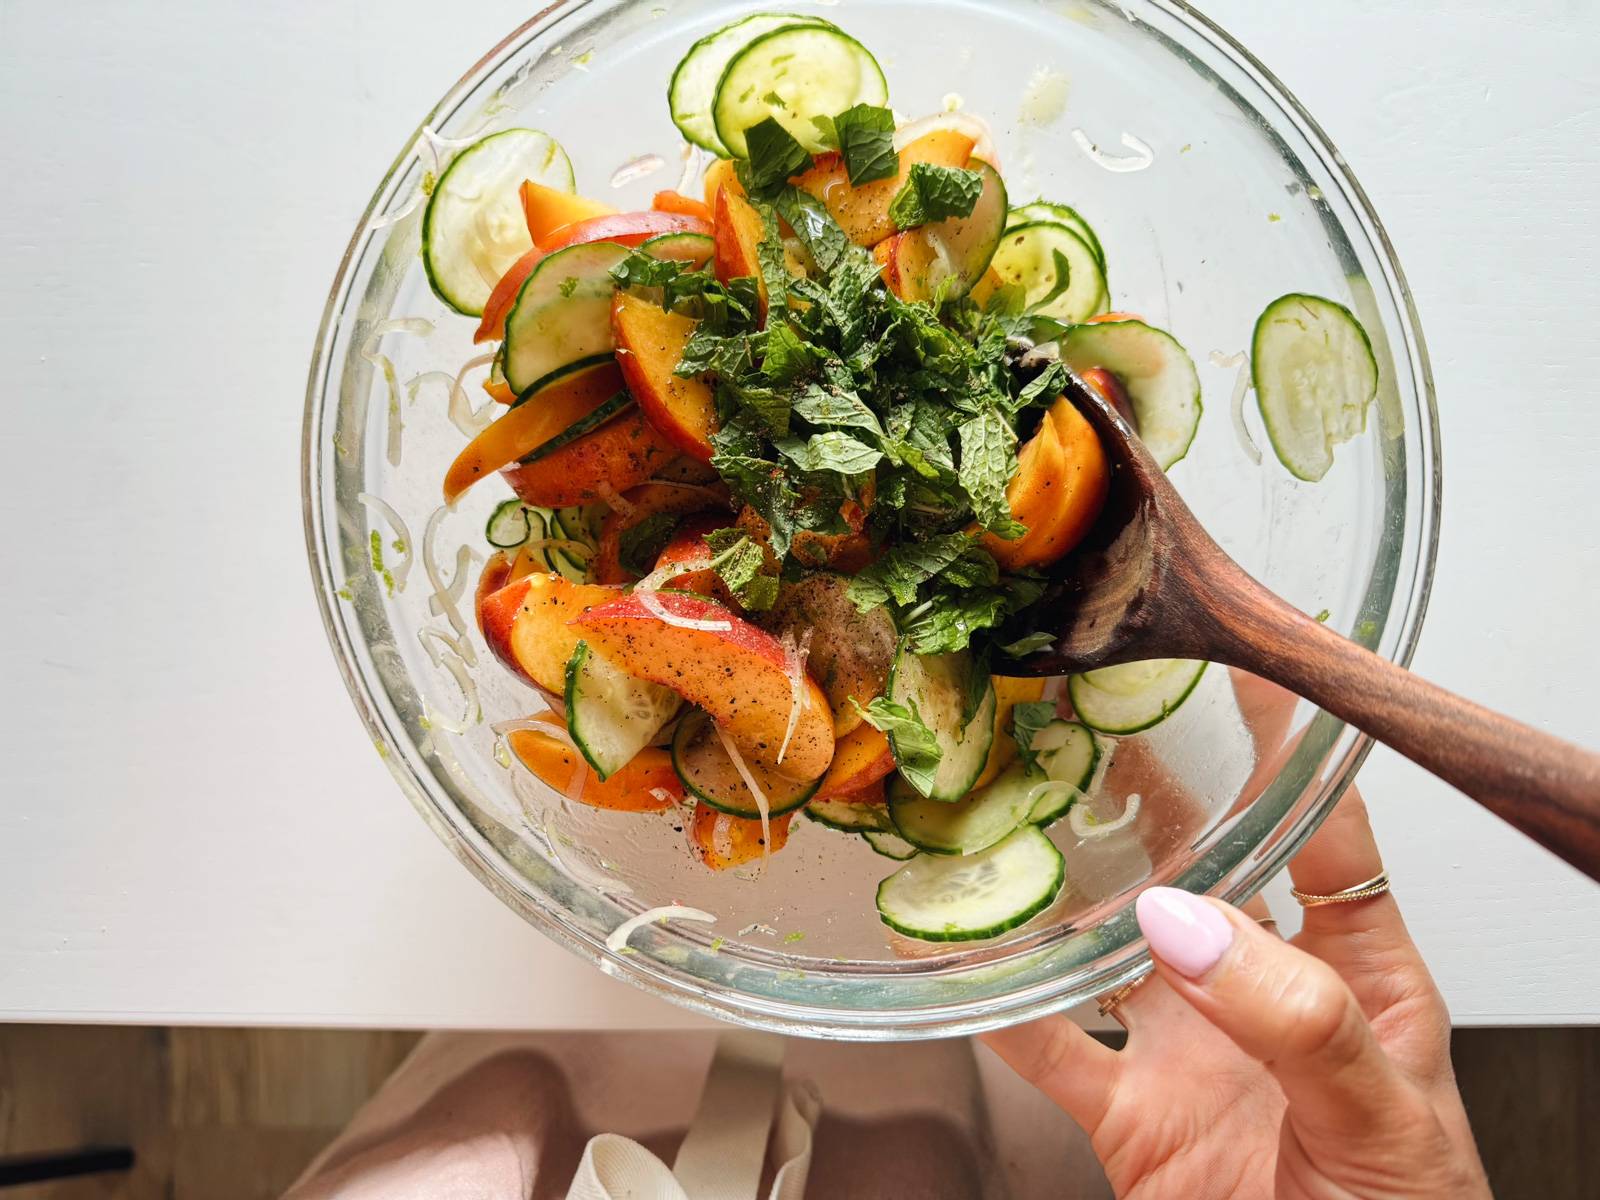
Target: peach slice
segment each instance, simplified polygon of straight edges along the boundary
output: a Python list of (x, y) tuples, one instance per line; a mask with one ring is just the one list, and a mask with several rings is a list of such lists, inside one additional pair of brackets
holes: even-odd
[(995, 733), (984, 769), (971, 788), (975, 791), (993, 781), (1017, 756), (1016, 744), (1009, 731), (1012, 710), (1017, 704), (1041, 700), (1045, 680), (994, 676), (993, 683), (996, 694)]
[(895, 761), (886, 736), (872, 725), (862, 723), (837, 741), (833, 761), (816, 794), (815, 799), (839, 798), (843, 799), (882, 780), (895, 769)]
[(693, 318), (664, 310), (658, 302), (620, 291), (613, 302), (611, 320), (617, 348), (616, 356), (629, 390), (648, 419), (683, 453), (709, 463), (714, 451), (709, 437), (718, 429), (715, 401), (711, 388), (700, 378), (683, 378), (674, 373), (684, 349), (698, 324)]
[[(570, 796), (574, 772), (581, 772), (585, 780), (573, 799), (593, 807), (615, 811), (651, 813), (667, 810), (683, 797), (683, 786), (672, 766), (670, 752), (653, 746), (641, 750), (631, 761), (603, 781), (575, 749), (557, 737), (536, 730), (518, 729), (507, 735), (508, 746), (522, 764), (548, 786), (565, 796)], [(554, 727), (561, 727), (560, 721), (551, 714), (543, 714)]]
[[(763, 854), (763, 837), (762, 822), (758, 819), (743, 818), (717, 810), (705, 804), (697, 804), (689, 822), (688, 835), (691, 846), (702, 863), (713, 870), (725, 870), (761, 858)], [(793, 813), (788, 813), (771, 819), (768, 824), (771, 840), (770, 853), (776, 853), (786, 846)]]
[(604, 498), (608, 490), (623, 491), (645, 481), (676, 456), (676, 450), (636, 407), (630, 406), (623, 414), (532, 463), (509, 466), (502, 473), (516, 494), (530, 505), (555, 508), (591, 503)]
[(558, 190), (530, 181), (523, 181), (519, 193), (529, 234), (535, 244), (542, 242), (555, 230), (578, 221), (616, 213), (616, 208), (583, 196)]
[(890, 205), (907, 180), (913, 165), (919, 162), (955, 168), (966, 165), (974, 147), (973, 139), (952, 129), (938, 129), (915, 139), (900, 152), (897, 176), (852, 186), (841, 154), (834, 152), (818, 156), (812, 167), (792, 179), (795, 186), (821, 201), (851, 240), (862, 246), (874, 246), (898, 233), (889, 213)]
[[(833, 715), (819, 687), (808, 677), (802, 677), (795, 728), (782, 763), (776, 762), (791, 716), (792, 689), (784, 651), (778, 639), (710, 600), (688, 594), (668, 592), (656, 595), (653, 600), (672, 620), (663, 620), (634, 593), (585, 612), (573, 622), (573, 629), (623, 672), (665, 686), (707, 711), (740, 749), (789, 779), (808, 780), (822, 777), (834, 755)], [(686, 628), (671, 621), (693, 621), (716, 628)]]
[(617, 587), (574, 583), (555, 573), (534, 573), (515, 580), (479, 597), (477, 612), (480, 629), (493, 655), (523, 679), (557, 696), (564, 693), (566, 665), (581, 637), (569, 623), (590, 608), (608, 603), (621, 594)]
[[(638, 576), (624, 567), (620, 560), (620, 546), (622, 535), (651, 517), (660, 514), (686, 514), (698, 512), (725, 502), (726, 492), (720, 484), (702, 488), (650, 481), (629, 490), (620, 497), (625, 507), (608, 513), (601, 523), (592, 571), (597, 583), (622, 584), (635, 581)], [(721, 524), (728, 524), (732, 517), (724, 516)]]

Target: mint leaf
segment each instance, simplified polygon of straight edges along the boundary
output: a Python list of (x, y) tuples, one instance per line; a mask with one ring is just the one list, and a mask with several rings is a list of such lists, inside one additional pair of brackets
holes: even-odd
[(778, 213), (787, 221), (824, 275), (831, 274), (842, 260), (852, 252), (863, 253), (849, 238), (820, 201), (806, 193), (790, 187), (775, 200)]
[(818, 115), (810, 118), (817, 131), (817, 140), (823, 149), (836, 151), (840, 148), (837, 128), (834, 119), (829, 116)]
[(899, 170), (899, 156), (893, 145), (894, 117), (890, 109), (859, 103), (834, 117), (832, 122), (835, 140), (843, 156), (850, 184), (857, 185), (895, 176)]
[(957, 431), (960, 445), (959, 478), (979, 523), (1000, 537), (1012, 539), (1022, 536), (1027, 528), (1012, 517), (1005, 491), (1016, 466), (1015, 435), (1002, 416), (992, 407), (986, 407), (983, 412), (962, 424)]
[(610, 271), (611, 278), (622, 288), (639, 287), (661, 287), (674, 280), (688, 268), (688, 264), (678, 260), (661, 259), (639, 249), (634, 249)]
[(997, 646), (1000, 652), (1009, 657), (1020, 658), (1052, 646), (1054, 641), (1052, 635), (1042, 632), (1036, 632), (1019, 638), (1012, 642)]
[(776, 388), (757, 382), (734, 381), (725, 378), (717, 395), (757, 417), (771, 437), (784, 437), (789, 431), (790, 403), (788, 395)]
[(905, 542), (893, 547), (852, 579), (846, 594), (859, 611), (866, 612), (891, 600), (900, 605), (915, 603), (918, 588), (923, 582), (937, 575), (962, 556), (974, 542), (972, 536), (962, 531), (928, 538), (919, 542)]
[(632, 574), (645, 577), (654, 570), (656, 560), (670, 541), (680, 520), (679, 515), (668, 513), (654, 513), (621, 532), (618, 545), (618, 558), (621, 565)]
[(1010, 612), (1010, 604), (1004, 594), (986, 588), (973, 591), (941, 593), (932, 606), (903, 622), (903, 630), (914, 652), (920, 655), (953, 653), (969, 648), (973, 634), (999, 625)]
[(815, 370), (822, 357), (818, 349), (803, 340), (786, 321), (769, 321), (761, 372), (770, 380), (779, 384), (792, 383)]
[(1069, 372), (1061, 362), (1051, 362), (1044, 370), (1024, 387), (1012, 407), (1014, 411), (1020, 411), (1037, 403), (1051, 404), (1064, 393), (1069, 381)]
[(779, 577), (766, 572), (766, 551), (740, 528), (726, 528), (709, 532), (704, 539), (713, 554), (710, 566), (746, 610), (759, 611), (770, 609), (777, 599)]
[(897, 228), (903, 230), (936, 221), (970, 216), (981, 193), (983, 183), (981, 174), (975, 171), (920, 162), (912, 164), (905, 183), (891, 202), (889, 213)]
[(775, 444), (779, 452), (802, 470), (807, 472), (824, 471), (847, 475), (856, 475), (872, 469), (882, 459), (882, 452), (857, 440), (846, 433), (835, 431), (816, 433), (807, 439), (793, 438), (780, 438)]
[(794, 399), (792, 412), (812, 425), (831, 427), (844, 427), (865, 429), (879, 437), (883, 437), (883, 430), (878, 418), (854, 391), (836, 390), (817, 384), (811, 384)]
[(746, 189), (752, 197), (766, 197), (786, 184), (788, 179), (810, 165), (811, 156), (777, 119), (769, 116), (746, 131), (746, 155), (748, 162)]
[(852, 696), (851, 700), (865, 721), (890, 737), (897, 767), (904, 778), (923, 796), (932, 792), (942, 754), (936, 737), (923, 721), (914, 703), (909, 708), (878, 695), (864, 710)]
[(758, 263), (767, 294), (768, 318), (769, 323), (782, 316), (787, 309), (789, 288), (793, 278), (790, 274), (777, 216), (772, 207), (762, 204), (758, 209), (763, 225), (762, 237), (757, 247)]
[(1036, 753), (1032, 748), (1033, 736), (1047, 726), (1055, 719), (1056, 712), (1054, 703), (1044, 701), (1015, 704), (1012, 710), (1012, 736), (1017, 746), (1019, 757), (1023, 762), (1028, 773), (1034, 773), (1041, 770)]

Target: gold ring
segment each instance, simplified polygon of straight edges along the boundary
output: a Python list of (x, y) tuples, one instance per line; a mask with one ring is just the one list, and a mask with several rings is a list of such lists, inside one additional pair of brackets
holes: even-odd
[(1257, 922), (1262, 928), (1267, 929), (1274, 933), (1280, 933), (1279, 923), (1277, 919), (1268, 915), (1267, 917), (1258, 918)]
[(1291, 895), (1304, 908), (1346, 903), (1369, 899), (1385, 894), (1390, 891), (1390, 878), (1386, 870), (1369, 880), (1327, 895), (1309, 894), (1291, 887)]
[(1117, 988), (1098, 1001), (1098, 1011), (1101, 1016), (1115, 1016), (1115, 1010), (1139, 987), (1152, 977), (1153, 972), (1148, 972)]

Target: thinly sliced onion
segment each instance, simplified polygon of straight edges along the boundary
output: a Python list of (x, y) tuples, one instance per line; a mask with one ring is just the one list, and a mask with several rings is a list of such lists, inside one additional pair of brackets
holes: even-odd
[(796, 729), (801, 710), (805, 673), (805, 666), (814, 629), (807, 627), (797, 641), (791, 631), (785, 631), (781, 639), (785, 660), (785, 673), (789, 676), (791, 695), (791, 708), (785, 732), (776, 761), (781, 765)]
[(974, 144), (972, 155), (986, 162), (998, 172), (1002, 166), (991, 128), (983, 118), (964, 111), (957, 110), (936, 113), (909, 121), (895, 131), (893, 144), (897, 152), (906, 148), (910, 143), (927, 134), (942, 129), (950, 129), (970, 137)]
[(701, 173), (704, 153), (700, 148), (685, 142), (681, 155), (683, 165), (676, 190), (681, 194), (690, 195), (689, 190)]
[(548, 733), (553, 736), (559, 731), (564, 732), (564, 729), (549, 721), (541, 719), (553, 715), (548, 712), (525, 717), (513, 718), (491, 723), (490, 730), (497, 735), (503, 736), (512, 732), (529, 730)]
[(1068, 782), (1048, 779), (1032, 786), (1026, 794), (1023, 807), (1030, 813), (1040, 800), (1049, 795), (1075, 795), (1079, 801), (1086, 799), (1082, 792), (1074, 785)]
[(648, 612), (665, 624), (678, 628), (711, 632), (726, 632), (732, 629), (732, 623), (725, 619), (681, 617), (671, 612), (661, 603), (658, 593), (662, 584), (681, 575), (703, 568), (709, 564), (709, 558), (703, 557), (693, 561), (674, 563), (658, 569), (634, 586), (633, 593)]
[(430, 515), (425, 528), (422, 547), (423, 566), (433, 590), (433, 597), (437, 599), (442, 613), (455, 631), (457, 637), (463, 644), (463, 658), (467, 665), (476, 665), (476, 653), (468, 637), (468, 627), (454, 598), (443, 580), (435, 554), (435, 546), (442, 521), (449, 511), (448, 506), (441, 505)]
[[(458, 548), (454, 575), (445, 590), (452, 600), (459, 602), (464, 594), (474, 564), (482, 561), (481, 556), (469, 546), (464, 544)], [(443, 608), (438, 596), (429, 596), (429, 611), (431, 616), (443, 616)]]
[(660, 787), (653, 787), (648, 790), (648, 794), (661, 803), (666, 804), (676, 804), (677, 799), (671, 792), (664, 788)]
[(1121, 134), (1120, 143), (1134, 153), (1127, 156), (1110, 155), (1103, 152), (1081, 128), (1074, 128), (1071, 133), (1074, 140), (1082, 151), (1099, 167), (1112, 173), (1126, 173), (1144, 170), (1153, 164), (1155, 155), (1151, 147), (1140, 139), (1125, 131)]
[(658, 155), (652, 153), (637, 157), (620, 166), (610, 177), (610, 186), (615, 189), (621, 188), (638, 179), (646, 177), (663, 169), (666, 162)]
[(472, 359), (454, 376), (442, 371), (432, 371), (419, 374), (407, 382), (407, 402), (414, 405), (423, 383), (438, 381), (444, 384), (448, 397), (447, 417), (458, 431), (471, 438), (488, 426), (504, 408), (490, 396), (479, 409), (474, 410), (467, 392), (462, 383), (465, 374), (474, 367), (491, 363), (494, 356), (490, 354)]
[(1117, 832), (1133, 824), (1137, 817), (1141, 806), (1141, 796), (1136, 792), (1127, 797), (1123, 811), (1117, 818), (1107, 821), (1101, 821), (1094, 816), (1087, 805), (1074, 805), (1068, 816), (1069, 824), (1074, 834), (1083, 839), (1098, 839)]
[(1237, 373), (1231, 398), (1231, 416), (1236, 438), (1247, 457), (1257, 466), (1262, 463), (1262, 453), (1253, 440), (1244, 418), (1244, 400), (1252, 384), (1248, 358), (1244, 352), (1238, 352), (1230, 356), (1224, 356), (1218, 351), (1212, 351), (1209, 358), (1212, 365), (1223, 368), (1236, 367)]
[(400, 404), (400, 392), (394, 364), (389, 357), (378, 352), (382, 338), (390, 332), (404, 332), (424, 337), (433, 332), (434, 326), (432, 322), (422, 318), (394, 318), (380, 322), (375, 326), (362, 346), (360, 356), (380, 370), (384, 378), (388, 395), (386, 457), (392, 467), (399, 468), (402, 459), (403, 421)]
[(413, 213), (422, 203), (425, 197), (420, 189), (414, 193), (409, 201), (399, 209), (394, 212), (378, 218), (371, 222), (369, 228), (374, 231), (398, 223)]
[(770, 807), (767, 797), (761, 789), (736, 746), (719, 723), (713, 722), (713, 727), (741, 778), (756, 801), (762, 828), (762, 852), (763, 864), (770, 856)]
[[(451, 675), (461, 690), (465, 704), (464, 715), (459, 724), (436, 713), (430, 715), (433, 723), (452, 733), (460, 735), (482, 719), (482, 711), (477, 689), (464, 660), (465, 653), (470, 653), (470, 646), (436, 629), (424, 628), (418, 633), (419, 641), (436, 667), (441, 667)], [(435, 643), (445, 646), (445, 650), (438, 649)]]
[(681, 905), (671, 904), (648, 909), (623, 922), (607, 936), (605, 944), (608, 949), (619, 953), (626, 945), (633, 932), (653, 922), (674, 919), (710, 923), (714, 923), (717, 919), (714, 915), (699, 909)]
[(597, 484), (595, 489), (596, 495), (624, 521), (628, 521), (633, 515), (636, 510), (636, 506), (622, 497), (610, 483), (602, 480)]
[(404, 592), (407, 577), (414, 561), (414, 544), (409, 528), (395, 509), (380, 497), (364, 492), (358, 494), (357, 499), (380, 514), (389, 526), (394, 538), (403, 548), (401, 561), (390, 570), (397, 592)]

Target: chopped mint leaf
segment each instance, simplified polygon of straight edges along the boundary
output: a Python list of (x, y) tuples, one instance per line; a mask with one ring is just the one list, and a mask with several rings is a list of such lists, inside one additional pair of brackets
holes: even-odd
[(805, 169), (811, 163), (811, 157), (789, 131), (773, 117), (769, 116), (746, 131), (748, 168), (746, 186), (750, 196), (765, 198), (784, 186), (790, 177)]
[(763, 611), (771, 608), (776, 601), (779, 581), (777, 575), (766, 570), (766, 552), (743, 529), (725, 528), (707, 534), (705, 540), (713, 555), (710, 566), (746, 610)]
[(768, 379), (777, 384), (791, 383), (814, 372), (821, 357), (820, 350), (802, 339), (786, 321), (769, 321), (765, 342), (762, 372)]
[(845, 427), (865, 429), (878, 436), (883, 437), (882, 426), (878, 418), (856, 392), (848, 390), (834, 390), (812, 383), (794, 399), (793, 414), (814, 425), (829, 427)]
[[(688, 264), (677, 260), (658, 258), (642, 250), (635, 248), (609, 272), (611, 277), (619, 287), (663, 287), (688, 269)], [(577, 280), (570, 280), (575, 285)], [(562, 288), (567, 286), (563, 281)]]
[(1035, 311), (1042, 311), (1068, 291), (1071, 285), (1071, 271), (1070, 262), (1061, 251), (1052, 249), (1052, 255), (1054, 270), (1054, 281), (1049, 291), (1031, 307)]
[(988, 588), (970, 591), (941, 593), (934, 606), (903, 622), (903, 630), (914, 652), (926, 655), (952, 653), (968, 648), (974, 633), (995, 627), (1003, 621), (1009, 610), (1007, 597)]
[(757, 257), (762, 279), (766, 289), (769, 324), (787, 310), (789, 288), (793, 277), (789, 273), (787, 256), (784, 247), (776, 213), (770, 206), (762, 205), (759, 210), (763, 227), (762, 237), (757, 247)]
[(1326, 623), (1331, 617), (1330, 609), (1324, 608), (1317, 613), (1314, 619), (1319, 623)]
[(563, 298), (570, 298), (575, 292), (579, 284), (578, 278), (569, 276), (561, 281), (557, 288)]
[(891, 202), (889, 214), (898, 229), (904, 230), (932, 222), (970, 216), (982, 191), (983, 181), (980, 172), (917, 161), (911, 166), (905, 183)]
[(654, 569), (656, 561), (671, 539), (679, 521), (679, 516), (669, 513), (656, 513), (648, 516), (631, 527), (622, 531), (619, 537), (618, 560), (625, 569), (638, 576), (648, 576)]
[(847, 594), (859, 611), (866, 612), (892, 600), (901, 606), (916, 602), (918, 586), (937, 575), (962, 556), (974, 544), (972, 536), (964, 532), (954, 532), (914, 542), (906, 542), (892, 547), (852, 579)]
[(872, 469), (882, 459), (882, 452), (859, 441), (844, 432), (827, 431), (812, 435), (807, 439), (792, 437), (779, 439), (775, 444), (780, 453), (803, 471), (812, 472), (826, 471), (846, 475), (860, 474)]
[(1019, 703), (1012, 708), (1012, 736), (1017, 746), (1019, 757), (1025, 765), (1026, 772), (1032, 773), (1041, 770), (1032, 744), (1033, 736), (1055, 719), (1056, 712), (1054, 703), (1044, 701)]
[(369, 544), (371, 569), (384, 583), (386, 594), (392, 597), (395, 593), (396, 583), (392, 573), (384, 564), (382, 537), (377, 530), (372, 530), (370, 536)]
[(859, 103), (834, 117), (832, 123), (836, 142), (843, 156), (849, 180), (853, 186), (895, 176), (899, 170), (899, 156), (893, 145), (895, 122), (890, 109)]
[(1054, 641), (1052, 635), (1041, 632), (1036, 632), (997, 647), (1001, 653), (1012, 658), (1020, 658), (1052, 646)]
[(841, 261), (852, 253), (864, 256), (866, 251), (856, 247), (820, 201), (806, 193), (790, 188), (779, 195), (775, 203), (779, 213), (789, 224), (822, 272), (832, 274)]
[(786, 110), (788, 106), (783, 99), (774, 91), (770, 91), (761, 97), (762, 102), (774, 108)]
[(1014, 539), (1026, 533), (1026, 527), (1012, 517), (1006, 495), (1006, 488), (1016, 468), (1015, 435), (1007, 423), (993, 407), (986, 407), (980, 414), (964, 422), (957, 430), (960, 444), (960, 481), (970, 500), (977, 520), (987, 529), (1003, 538)]
[(936, 737), (923, 721), (914, 703), (908, 708), (882, 696), (877, 696), (864, 710), (852, 696), (851, 700), (865, 721), (891, 737), (896, 764), (902, 776), (924, 797), (932, 791), (941, 757), (941, 751)]
[(1017, 412), (1036, 404), (1051, 405), (1065, 390), (1069, 381), (1069, 374), (1065, 365), (1059, 362), (1051, 362), (1044, 370), (1024, 387), (1012, 407)]

